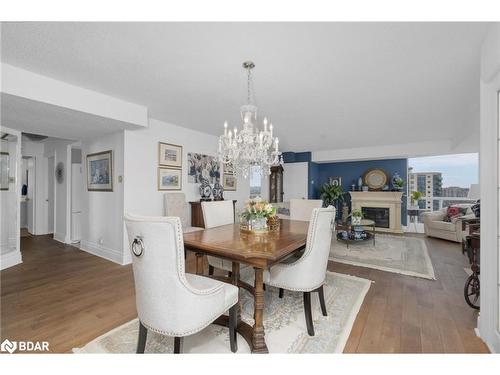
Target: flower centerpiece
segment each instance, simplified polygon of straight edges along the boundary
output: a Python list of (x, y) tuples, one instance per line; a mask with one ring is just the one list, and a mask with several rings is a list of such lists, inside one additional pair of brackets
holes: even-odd
[(269, 230), (277, 230), (279, 227), (279, 220), (276, 214), (276, 208), (266, 201), (259, 198), (247, 200), (243, 211), (240, 216), (240, 227), (242, 230), (254, 232), (265, 232)]

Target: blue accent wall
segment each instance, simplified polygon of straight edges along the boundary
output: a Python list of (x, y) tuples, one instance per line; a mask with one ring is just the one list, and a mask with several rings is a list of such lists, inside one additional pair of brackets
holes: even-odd
[(284, 163), (305, 162), (311, 162), (312, 157), (312, 153), (310, 152), (297, 152), (299, 153), (291, 152), (283, 152), (282, 154)]
[[(311, 172), (311, 165), (309, 169), (309, 182), (311, 188), (311, 179), (314, 175), (314, 188), (309, 190), (310, 199), (319, 199), (319, 189), (323, 184), (328, 182), (329, 178), (334, 176), (338, 176), (342, 177), (342, 186), (345, 191), (349, 191), (353, 183), (357, 185), (359, 177), (362, 177), (367, 170), (373, 168), (380, 168), (385, 170), (390, 178), (394, 173), (398, 173), (407, 183), (407, 159), (387, 159), (383, 160), (377, 160), (329, 163), (309, 163), (317, 165), (317, 170), (315, 166), (313, 172)], [(406, 205), (406, 198), (402, 199), (402, 224), (407, 226)], [(406, 191), (406, 183), (404, 189)], [(346, 198), (349, 199), (348, 195)]]

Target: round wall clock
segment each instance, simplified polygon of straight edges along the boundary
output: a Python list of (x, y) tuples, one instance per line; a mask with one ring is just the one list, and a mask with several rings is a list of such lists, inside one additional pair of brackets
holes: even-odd
[(384, 186), (388, 183), (389, 179), (388, 174), (382, 169), (377, 168), (366, 171), (363, 177), (364, 184), (368, 186), (372, 190), (382, 190)]

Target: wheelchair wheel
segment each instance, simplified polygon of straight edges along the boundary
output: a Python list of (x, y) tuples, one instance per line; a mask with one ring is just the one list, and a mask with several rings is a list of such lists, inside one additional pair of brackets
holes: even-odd
[(480, 309), (480, 283), (479, 278), (476, 274), (471, 274), (467, 279), (465, 283), (464, 290), (464, 296), (466, 301), (469, 306), (475, 309)]

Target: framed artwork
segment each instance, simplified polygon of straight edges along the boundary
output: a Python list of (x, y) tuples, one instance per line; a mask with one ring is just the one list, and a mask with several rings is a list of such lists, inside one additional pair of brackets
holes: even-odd
[(90, 154), (87, 155), (87, 190), (91, 191), (113, 192), (113, 163), (112, 150), (102, 152)]
[(9, 161), (10, 161), (8, 152), (0, 152), (0, 190), (4, 191), (9, 190)]
[(224, 174), (223, 177), (223, 189), (226, 191), (236, 191), (237, 185), (237, 180), (236, 176), (228, 174)]
[(216, 157), (195, 153), (187, 153), (188, 163), (188, 183), (200, 183), (203, 178), (207, 179), (210, 184), (213, 184), (220, 181), (220, 164)]
[(329, 182), (331, 185), (338, 186), (342, 186), (342, 177), (340, 176), (334, 176), (329, 178)]
[(178, 168), (182, 168), (182, 146), (159, 142), (159, 148), (158, 165)]
[(232, 163), (228, 163), (223, 165), (223, 173), (225, 174), (229, 174), (233, 175), (235, 174), (234, 167)]
[(180, 169), (164, 167), (158, 167), (158, 190), (182, 190), (182, 170)]

